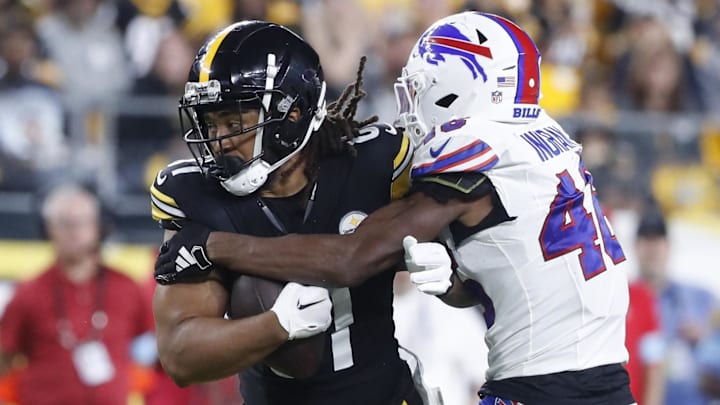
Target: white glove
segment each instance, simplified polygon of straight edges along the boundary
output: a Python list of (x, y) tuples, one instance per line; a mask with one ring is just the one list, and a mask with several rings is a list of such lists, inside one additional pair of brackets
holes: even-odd
[(418, 243), (416, 238), (412, 236), (406, 236), (403, 241), (403, 245), (405, 252), (405, 262), (410, 275), (411, 280), (421, 292), (432, 295), (441, 295), (446, 293), (452, 284), (451, 279), (453, 272), (451, 259), (446, 249), (442, 244), (434, 242), (428, 242)]
[(309, 337), (325, 331), (330, 326), (332, 319), (331, 313), (332, 305), (327, 289), (313, 286), (305, 286), (290, 281), (281, 291), (271, 309), (277, 316), (280, 324), (289, 334), (288, 340), (299, 339)]

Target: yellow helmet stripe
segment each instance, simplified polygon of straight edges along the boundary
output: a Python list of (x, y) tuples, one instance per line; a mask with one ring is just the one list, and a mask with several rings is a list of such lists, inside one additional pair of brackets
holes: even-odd
[(153, 196), (164, 203), (176, 208), (179, 208), (178, 205), (175, 200), (171, 197), (163, 193), (156, 188), (154, 184), (150, 187), (151, 196), (152, 195)]
[(206, 82), (209, 80), (209, 76), (211, 72), (211, 66), (213, 61), (220, 46), (225, 38), (235, 27), (242, 23), (237, 23), (229, 26), (214, 36), (208, 43), (207, 50), (200, 63), (199, 82)]

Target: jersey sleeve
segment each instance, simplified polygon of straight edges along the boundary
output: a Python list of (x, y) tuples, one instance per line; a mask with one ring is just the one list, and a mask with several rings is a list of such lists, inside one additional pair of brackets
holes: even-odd
[(409, 136), (403, 132), (401, 142), (393, 160), (393, 173), (391, 183), (391, 200), (401, 199), (409, 191), (410, 185), (410, 176), (412, 165), (411, 166), (413, 151), (412, 143), (410, 140)]
[(493, 147), (479, 136), (483, 133), (483, 128), (470, 124), (466, 125), (466, 120), (460, 119), (442, 125), (432, 130), (426, 137), (415, 153), (411, 175), (413, 179), (425, 176), (447, 173), (484, 173), (494, 168), (499, 163), (499, 158)]
[(154, 221), (158, 221), (162, 228), (173, 230), (179, 230), (181, 221), (186, 218), (186, 214), (178, 202), (180, 194), (182, 193), (182, 187), (177, 180), (176, 176), (178, 171), (199, 170), (192, 162), (180, 161), (172, 163), (163, 169), (159, 171), (153, 183), (150, 188), (151, 215)]
[(430, 131), (416, 151), (413, 160), (411, 174), (413, 187), (412, 192), (422, 192), (434, 198), (441, 203), (453, 198), (466, 199), (475, 199), (480, 198), (492, 192), (494, 188), (486, 173), (494, 168), (500, 160), (493, 147), (478, 135), (489, 129), (480, 127), (476, 124), (465, 119), (457, 119), (437, 127)]
[(389, 193), (392, 200), (402, 198), (410, 189), (410, 173), (413, 153), (414, 151), (409, 136), (388, 124), (380, 123), (366, 126), (361, 129), (358, 137), (353, 141), (363, 168), (364, 172), (368, 174), (368, 179), (385, 179), (389, 187)]
[(413, 179), (411, 193), (421, 192), (431, 197), (441, 203), (445, 203), (451, 199), (469, 200), (473, 200), (481, 198), (491, 193), (494, 189), (492, 184), (486, 176), (482, 173), (469, 173), (442, 173), (425, 176)]

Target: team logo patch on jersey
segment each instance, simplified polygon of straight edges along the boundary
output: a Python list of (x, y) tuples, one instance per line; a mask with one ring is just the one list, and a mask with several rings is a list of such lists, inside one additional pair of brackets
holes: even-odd
[(446, 62), (445, 55), (458, 56), (472, 73), (474, 80), (482, 75), (483, 81), (487, 81), (487, 77), (482, 67), (477, 59), (478, 55), (489, 59), (493, 59), (490, 48), (480, 45), (474, 43), (457, 28), (451, 24), (445, 24), (425, 33), (419, 42), (419, 54), (430, 64), (437, 65), (441, 62)]
[(502, 102), (503, 96), (502, 98), (503, 95), (501, 91), (493, 91), (491, 94), (491, 102), (495, 104), (498, 104)]
[(341, 219), (339, 223), (339, 234), (344, 235), (353, 233), (355, 230), (365, 218), (369, 215), (361, 211), (350, 211), (344, 215)]

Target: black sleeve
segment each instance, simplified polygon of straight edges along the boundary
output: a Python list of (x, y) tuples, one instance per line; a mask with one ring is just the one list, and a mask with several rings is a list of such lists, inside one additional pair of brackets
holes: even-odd
[(408, 135), (389, 124), (381, 123), (374, 123), (360, 129), (360, 134), (355, 140), (355, 148), (360, 159), (356, 160), (356, 165), (363, 165), (363, 169), (368, 175), (367, 179), (378, 179), (375, 181), (382, 181), (388, 185), (388, 190), (391, 200), (396, 200), (407, 194), (410, 184), (410, 173), (413, 150), (412, 143)]
[(487, 216), (474, 226), (466, 226), (457, 220), (448, 225), (455, 244), (459, 244), (471, 235), (499, 224), (514, 219), (508, 215), (491, 181), (483, 173), (445, 173), (436, 175), (414, 178), (411, 192), (421, 192), (441, 203), (445, 203), (453, 198), (463, 201), (470, 201), (479, 199), (491, 194), (493, 208)]
[(445, 203), (452, 199), (458, 199), (464, 201), (476, 200), (494, 192), (494, 188), (490, 180), (482, 173), (445, 173), (414, 178), (410, 193), (421, 192), (441, 203)]

